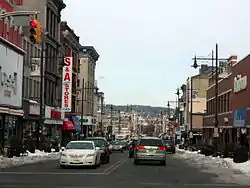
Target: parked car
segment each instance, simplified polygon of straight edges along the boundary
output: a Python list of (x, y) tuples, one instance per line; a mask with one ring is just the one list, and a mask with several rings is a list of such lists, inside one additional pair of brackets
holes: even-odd
[(166, 148), (163, 143), (163, 141), (161, 138), (155, 137), (144, 137), (140, 139), (139, 139), (138, 143), (135, 148), (134, 153), (134, 164), (137, 165), (142, 161), (149, 161), (147, 162), (155, 161), (159, 162), (163, 165), (165, 166), (166, 164), (166, 157), (167, 153), (166, 152)]
[(111, 142), (112, 147), (112, 151), (120, 151), (122, 154), (124, 150), (123, 146), (123, 143), (122, 142), (118, 140), (115, 140)]
[(166, 147), (166, 151), (169, 152), (170, 152), (174, 154), (176, 152), (176, 148), (173, 140), (164, 139), (163, 142)]
[(89, 138), (85, 138), (85, 140), (92, 141), (93, 141), (96, 146), (96, 147), (100, 148), (101, 154), (101, 163), (105, 164), (108, 163), (109, 163), (110, 159), (110, 153), (109, 146), (110, 146), (106, 139), (107, 138), (99, 137), (87, 137)]
[(137, 144), (138, 140), (132, 140), (129, 144), (129, 158), (133, 158), (134, 156), (134, 151), (135, 147)]
[(62, 151), (60, 155), (59, 162), (61, 168), (63, 168), (71, 166), (88, 166), (99, 167), (100, 165), (100, 159), (101, 155), (100, 148), (96, 147), (93, 141), (71, 141), (65, 146), (67, 147), (61, 147)]

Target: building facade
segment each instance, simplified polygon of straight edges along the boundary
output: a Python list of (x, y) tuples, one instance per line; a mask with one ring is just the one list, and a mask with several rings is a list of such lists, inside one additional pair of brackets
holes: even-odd
[[(0, 87), (0, 145), (1, 149), (8, 145), (12, 137), (18, 137), (19, 139), (22, 135), (22, 121), (24, 113), (22, 106), (22, 87), (23, 83), (22, 79), (23, 75), (23, 60), (25, 53), (21, 48), (22, 46), (22, 27), (16, 25), (13, 17), (7, 17), (0, 20), (0, 55), (1, 59), (0, 64), (0, 78), (1, 82)], [(13, 11), (13, 7), (12, 4), (6, 1), (0, 1), (0, 14)]]
[(103, 115), (104, 99), (104, 93), (102, 92), (96, 92), (94, 96), (94, 112), (95, 122), (94, 127), (95, 125), (94, 130), (96, 132), (103, 132), (103, 127), (102, 123), (103, 117), (104, 113)]
[[(234, 95), (233, 89), (235, 72), (240, 65), (246, 66), (246, 64), (241, 62), (237, 63), (237, 56), (232, 56), (228, 59), (227, 66), (220, 70), (219, 74), (218, 89), (218, 122), (219, 130), (220, 146), (221, 148), (236, 144), (237, 142), (237, 131), (233, 127), (234, 118), (233, 117), (233, 107), (235, 103), (237, 107), (238, 101), (232, 99)], [(215, 126), (215, 107), (216, 109), (215, 102), (215, 80), (211, 75), (210, 80), (210, 84), (207, 90), (207, 112), (204, 118), (204, 137), (211, 145)], [(236, 99), (239, 100), (241, 99)]]
[[(28, 88), (36, 88), (32, 86), (34, 80), (40, 83), (40, 65), (42, 59), (44, 63), (44, 91), (43, 95), (44, 109), (41, 113), (36, 111), (32, 113), (38, 114), (42, 114), (44, 118), (44, 124), (41, 128), (41, 132), (45, 137), (50, 137), (55, 131), (58, 136), (60, 131), (60, 126), (63, 124), (64, 114), (61, 110), (61, 95), (62, 91), (61, 84), (62, 86), (61, 76), (62, 56), (60, 52), (61, 45), (60, 40), (60, 30), (61, 12), (66, 6), (62, 0), (44, 0), (38, 1), (28, 0), (24, 0), (18, 5), (20, 6), (15, 6), (15, 10), (31, 10), (40, 11), (38, 18), (41, 23), (43, 34), (43, 50), (41, 47), (31, 44), (28, 38), (29, 34), (28, 28), (29, 27), (24, 27), (24, 35), (27, 36), (24, 40), (26, 43), (24, 47), (28, 54), (26, 58), (25, 62), (30, 69), (30, 74), (24, 74), (28, 76), (23, 80), (27, 80), (24, 85), (24, 94), (28, 89), (28, 93), (32, 92)], [(29, 95), (24, 97), (29, 100), (29, 104), (32, 98), (33, 99), (31, 103), (34, 101), (38, 101), (37, 94), (34, 94), (34, 97)], [(44, 58), (40, 59), (43, 52)], [(26, 20), (25, 22), (27, 26), (28, 21)], [(55, 111), (57, 115), (53, 115)], [(38, 89), (35, 91), (40, 91)], [(33, 111), (35, 109), (32, 107)]]
[(79, 71), (77, 83), (78, 87), (77, 92), (77, 110), (76, 112), (80, 120), (82, 125), (85, 125), (82, 127), (83, 132), (88, 132), (92, 131), (92, 127), (94, 123), (94, 96), (97, 91), (97, 85), (95, 81), (95, 72), (96, 64), (99, 58), (99, 55), (93, 46), (83, 46), (79, 54), (79, 67), (80, 71)]

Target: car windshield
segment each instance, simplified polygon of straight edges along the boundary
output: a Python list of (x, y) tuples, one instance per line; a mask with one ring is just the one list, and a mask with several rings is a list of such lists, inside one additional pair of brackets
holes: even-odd
[(89, 150), (94, 149), (94, 147), (92, 143), (88, 142), (71, 142), (67, 144), (66, 149), (78, 149)]
[(141, 139), (139, 145), (146, 146), (163, 146), (163, 144), (162, 140), (158, 139)]
[(120, 141), (114, 140), (116, 141), (112, 141), (111, 144), (114, 145), (121, 145), (122, 144), (121, 141)]
[(89, 139), (85, 139), (88, 140), (93, 141), (96, 147), (105, 147), (105, 141), (102, 139), (91, 139), (93, 140)]

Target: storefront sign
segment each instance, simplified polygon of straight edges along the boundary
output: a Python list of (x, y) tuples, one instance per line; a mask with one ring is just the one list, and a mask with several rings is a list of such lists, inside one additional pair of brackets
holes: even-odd
[(29, 106), (29, 114), (32, 115), (40, 115), (40, 105), (38, 104), (30, 103)]
[(1, 59), (0, 64), (0, 104), (2, 104), (12, 106), (21, 107), (22, 105), (22, 89), (23, 81), (22, 83), (23, 73), (23, 55), (18, 54), (18, 53), (9, 47), (0, 44), (0, 55)]
[(235, 77), (234, 80), (234, 93), (240, 92), (241, 91), (245, 89), (246, 89), (247, 85), (247, 76), (241, 77), (241, 75), (239, 75)]
[(234, 110), (233, 113), (233, 127), (239, 127), (237, 128), (244, 127), (245, 127), (246, 123), (247, 114), (247, 110), (244, 108), (242, 109)]
[(72, 57), (66, 57), (65, 56), (64, 61), (65, 66), (63, 68), (63, 72), (62, 89), (62, 110), (65, 112), (71, 112), (71, 103), (72, 85)]
[(51, 109), (51, 117), (49, 118), (53, 119), (57, 119), (60, 120), (61, 118), (61, 112), (59, 111), (57, 111), (53, 109)]

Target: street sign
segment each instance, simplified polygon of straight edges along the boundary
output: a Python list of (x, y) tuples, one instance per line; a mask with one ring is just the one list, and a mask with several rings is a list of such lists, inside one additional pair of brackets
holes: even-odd
[(88, 123), (88, 119), (80, 119), (79, 121), (84, 123)]
[(112, 118), (112, 121), (119, 121), (119, 118)]

